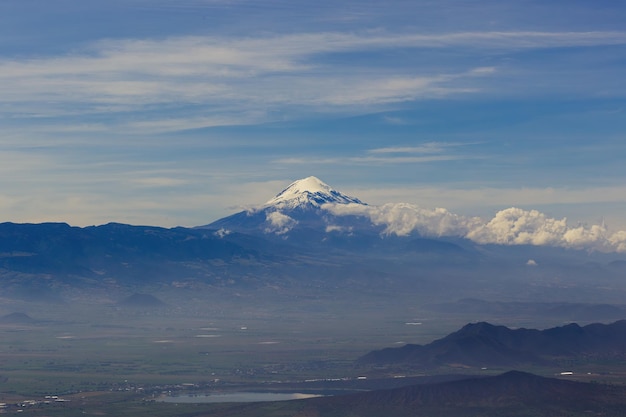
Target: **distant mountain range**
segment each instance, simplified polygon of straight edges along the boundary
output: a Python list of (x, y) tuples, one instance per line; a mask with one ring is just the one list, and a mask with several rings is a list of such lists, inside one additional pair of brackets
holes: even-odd
[[(549, 287), (551, 300), (562, 301), (595, 299), (614, 304), (626, 298), (626, 283), (619, 279), (626, 271), (626, 255), (585, 251), (548, 246), (481, 244), (463, 237), (442, 237), (414, 230), (403, 233), (390, 233), (386, 222), (374, 220), (368, 210), (376, 210), (357, 198), (343, 194), (313, 176), (293, 183), (265, 204), (195, 228), (165, 228), (114, 223), (80, 228), (61, 223), (26, 224), (0, 223), (0, 295), (28, 300), (60, 301), (68, 295), (69, 289), (87, 291), (91, 288), (123, 291), (118, 300), (132, 293), (147, 293), (158, 288), (232, 288), (234, 293), (242, 289), (272, 288), (285, 295), (316, 292), (320, 296), (331, 291), (376, 294), (413, 294), (432, 302), (451, 302), (461, 298), (484, 296), (494, 299), (517, 297)], [(444, 223), (454, 220), (445, 210), (418, 214), (435, 217)], [(405, 213), (392, 206), (390, 214), (401, 217)]]
[(582, 327), (574, 323), (564, 326), (541, 330), (520, 328), (512, 329), (483, 322), (468, 324), (456, 332), (425, 345), (408, 344), (401, 347), (384, 349), (371, 352), (360, 358), (358, 362), (362, 364), (389, 365), (405, 364), (412, 367), (431, 368), (442, 366), (488, 367), (511, 367), (523, 365), (556, 365), (565, 360), (579, 359), (592, 360), (604, 359), (621, 360), (626, 359), (626, 319), (607, 325), (596, 323)]
[(248, 245), (236, 241), (236, 237), (225, 240), (208, 231), (181, 228), (167, 229), (156, 227), (134, 226), (112, 223), (106, 225), (81, 228), (60, 223), (24, 224), (2, 223), (0, 227), (0, 267), (6, 271), (17, 271), (29, 274), (45, 273), (77, 279), (84, 278), (95, 278), (115, 275), (134, 280), (154, 280), (168, 274), (170, 270), (181, 266), (181, 262), (205, 262), (215, 259), (231, 260), (244, 258), (251, 259), (258, 257), (258, 253)]

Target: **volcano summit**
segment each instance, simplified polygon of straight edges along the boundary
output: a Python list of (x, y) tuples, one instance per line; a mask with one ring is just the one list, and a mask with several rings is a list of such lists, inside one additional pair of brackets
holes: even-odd
[(369, 207), (357, 198), (346, 195), (334, 189), (316, 177), (311, 176), (294, 182), (263, 205), (255, 209), (240, 212), (207, 225), (201, 228), (219, 229), (256, 234), (271, 234), (286, 237), (293, 229), (304, 230), (308, 232), (351, 231), (358, 223), (361, 227), (372, 228), (371, 222), (363, 218), (359, 219), (336, 216), (324, 208), (328, 205), (334, 205)]
[(359, 199), (345, 195), (335, 190), (314, 176), (311, 176), (294, 182), (266, 203), (264, 207), (273, 207), (277, 209), (286, 209), (307, 208), (311, 207), (320, 208), (324, 203), (349, 204), (351, 203), (365, 205)]

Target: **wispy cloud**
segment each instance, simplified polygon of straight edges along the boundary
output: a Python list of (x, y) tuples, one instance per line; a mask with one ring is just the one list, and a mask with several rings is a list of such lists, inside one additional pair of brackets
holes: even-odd
[(464, 146), (468, 146), (468, 143), (457, 143), (435, 142), (428, 142), (418, 146), (402, 146), (378, 148), (368, 150), (367, 153), (372, 154), (430, 154), (441, 153), (450, 148)]
[(137, 178), (130, 180), (131, 183), (139, 186), (146, 187), (159, 187), (157, 188), (166, 187), (174, 187), (183, 185), (187, 183), (187, 181), (183, 179), (178, 178), (158, 177), (147, 177), (143, 178)]
[(441, 152), (442, 148), (440, 144), (436, 143), (428, 143), (421, 146), (409, 147), (388, 147), (368, 150), (367, 152), (371, 154), (393, 154), (416, 153), (420, 154), (427, 153), (425, 154), (437, 153)]
[(360, 155), (341, 157), (323, 158), (297, 157), (282, 158), (274, 161), (278, 164), (296, 164), (319, 165), (332, 164), (405, 164), (435, 162), (472, 159), (479, 159), (483, 157), (476, 154), (471, 154), (458, 152), (454, 152), (455, 148), (471, 146), (475, 143), (456, 143), (434, 142), (429, 142), (416, 146), (401, 146), (378, 148), (368, 150)]
[(394, 116), (385, 115), (382, 120), (390, 125), (394, 125), (398, 126), (409, 125), (410, 123), (409, 121), (405, 119), (400, 117)]
[[(187, 108), (197, 120), (202, 108), (222, 112), (234, 107), (245, 112), (257, 112), (269, 106), (301, 105), (315, 107), (319, 112), (326, 106), (344, 107), (378, 105), (427, 98), (444, 97), (481, 91), (472, 79), (492, 76), (497, 72), (494, 66), (454, 68), (444, 72), (421, 71), (391, 64), (375, 72), (349, 65), (349, 61), (332, 64), (321, 59), (325, 55), (356, 51), (372, 51), (405, 48), (445, 48), (456, 47), (490, 49), (549, 48), (559, 47), (626, 44), (626, 32), (473, 32), (430, 35), (365, 32), (361, 33), (314, 33), (276, 36), (261, 38), (184, 37), (156, 40), (113, 40), (97, 42), (86, 49), (52, 57), (0, 58), (0, 104), (4, 104), (1, 116), (20, 117), (90, 114), (121, 114), (129, 112), (145, 112), (133, 126), (146, 127), (150, 133), (160, 125), (145, 118), (157, 111)], [(217, 126), (226, 123), (250, 123), (250, 118), (246, 117), (239, 120), (218, 121)], [(163, 130), (176, 130), (178, 124), (162, 122)], [(207, 120), (207, 126), (216, 125), (211, 120)]]
[(260, 123), (267, 121), (266, 113), (260, 112), (242, 112), (238, 114), (226, 114), (209, 117), (190, 117), (168, 118), (152, 120), (146, 120), (134, 122), (130, 122), (125, 125), (129, 133), (156, 133), (173, 132), (214, 127), (227, 126), (239, 126), (250, 125)]
[(308, 165), (349, 164), (359, 165), (386, 164), (401, 164), (422, 163), (448, 161), (466, 159), (475, 159), (479, 157), (475, 156), (446, 155), (433, 155), (429, 156), (390, 156), (386, 157), (368, 156), (356, 157), (334, 158), (316, 158), (294, 157), (278, 159), (274, 161), (275, 163), (291, 165), (300, 165), (304, 164)]

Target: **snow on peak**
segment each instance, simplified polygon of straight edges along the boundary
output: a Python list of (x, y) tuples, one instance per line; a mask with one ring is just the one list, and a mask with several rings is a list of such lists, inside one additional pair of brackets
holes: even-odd
[(266, 206), (277, 206), (281, 208), (293, 208), (310, 206), (319, 207), (324, 204), (329, 203), (350, 204), (348, 203), (365, 204), (356, 198), (345, 195), (335, 190), (314, 176), (311, 176), (306, 178), (295, 181), (273, 198), (266, 203)]

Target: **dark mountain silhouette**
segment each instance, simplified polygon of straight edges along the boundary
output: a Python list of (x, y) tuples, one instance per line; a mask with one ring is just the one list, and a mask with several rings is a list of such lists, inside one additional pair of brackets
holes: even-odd
[(409, 344), (398, 348), (388, 348), (371, 352), (359, 359), (361, 364), (393, 364), (404, 363), (426, 368), (447, 365), (462, 365), (475, 367), (496, 366), (511, 366), (523, 364), (548, 364), (564, 358), (626, 358), (626, 319), (608, 325), (600, 324), (591, 324), (583, 327), (573, 324), (544, 330), (526, 329), (510, 329), (504, 326), (497, 326), (484, 322), (469, 324), (456, 332), (426, 345)]
[(120, 301), (120, 302), (116, 304), (120, 307), (131, 308), (162, 308), (168, 305), (156, 297), (150, 294), (135, 293)]
[(548, 405), (579, 410), (597, 409), (598, 405), (604, 402), (616, 404), (626, 404), (626, 388), (597, 384), (583, 383), (543, 377), (519, 371), (510, 371), (498, 376), (477, 378), (446, 382), (437, 384), (419, 385), (352, 395), (348, 398), (336, 397), (325, 398), (318, 402), (324, 402), (328, 405), (341, 404), (361, 408), (379, 407), (383, 405), (401, 408), (417, 408), (421, 406), (454, 407), (535, 406), (539, 407)]
[(0, 317), (0, 323), (7, 324), (31, 324), (35, 322), (33, 318), (27, 314), (22, 312), (14, 312)]
[(572, 417), (594, 415), (621, 416), (626, 408), (626, 387), (591, 383), (584, 383), (543, 377), (518, 371), (511, 371), (497, 376), (471, 378), (443, 383), (414, 385), (386, 390), (381, 390), (345, 395), (341, 395), (278, 403), (238, 404), (217, 408), (212, 412), (201, 415), (228, 417), (276, 416), (357, 417), (379, 417), (383, 416), (404, 417), (477, 417), (482, 416), (517, 417)]

